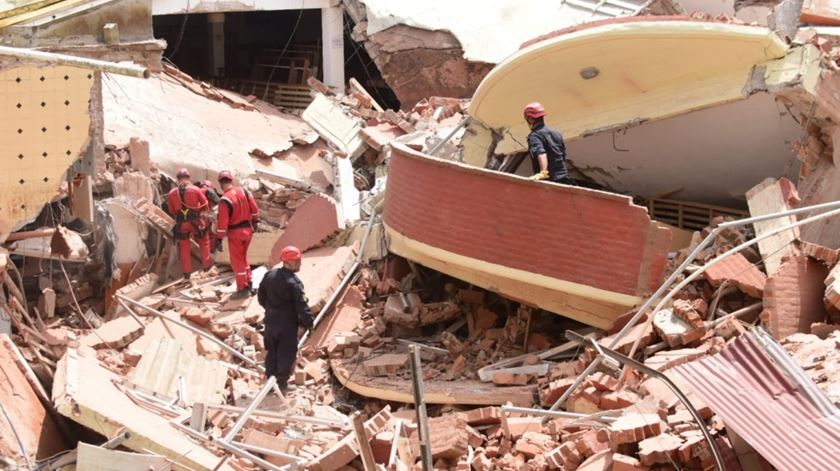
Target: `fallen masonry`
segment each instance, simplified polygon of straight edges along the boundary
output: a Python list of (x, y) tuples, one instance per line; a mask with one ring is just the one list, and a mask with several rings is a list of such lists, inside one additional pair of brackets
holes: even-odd
[[(715, 81), (702, 81), (705, 72), (684, 76), (699, 88), (678, 105), (702, 113), (706, 103), (693, 101), (709, 86), (725, 100), (768, 94), (791, 115), (798, 110), (806, 136), (793, 144), (799, 178), (752, 176), (749, 191), (725, 190), (743, 197), (741, 210), (667, 200), (684, 189), (659, 176), (660, 197), (591, 189), (589, 179), (577, 186), (528, 181), (515, 173), (527, 156), (521, 150), (507, 154), (522, 118), (515, 112), (491, 110), (493, 101), (430, 96), (407, 81), (395, 91), (408, 99), (404, 110), (388, 110), (379, 95), (350, 79), (347, 93), (307, 77), (306, 110), (278, 110), (253, 95), (245, 98), (161, 64), (147, 81), (99, 74), (91, 77), (99, 94), (79, 98), (90, 106), (95, 174), (60, 179), (40, 214), (19, 213), (0, 250), (0, 469), (421, 470), (428, 458), (435, 470), (529, 470), (832, 469), (840, 459), (840, 271), (830, 122), (836, 122), (831, 70), (838, 67), (839, 42), (834, 31), (789, 31), (790, 45), (780, 30), (788, 27), (789, 1), (773, 12), (779, 34), (740, 20), (697, 15), (635, 22), (628, 17), (575, 27), (530, 41), (497, 71), (569, 34), (570, 42), (599, 28), (622, 40), (624, 34), (675, 24), (686, 44), (673, 49), (688, 57), (697, 43), (688, 36), (732, 35), (764, 51), (741, 70), (698, 56), (697, 68), (717, 72)], [(249, 254), (256, 289), (283, 247), (294, 244), (305, 252), (299, 274), (318, 325), (301, 335), (291, 380), (295, 387), (284, 392), (265, 374), (264, 311), (256, 297), (235, 296), (229, 246), (214, 255), (217, 266), (182, 277), (172, 236), (175, 220), (159, 206), (182, 165), (211, 182), (223, 167), (254, 196), (261, 213)], [(352, 32), (387, 70), (403, 69), (415, 53), (411, 36), (442, 41), (447, 46), (434, 54), (455, 61), (436, 67), (419, 62), (418, 84), (450, 78), (446, 89), (472, 91), (491, 65), (469, 66), (482, 73), (465, 80), (460, 51), (475, 48), (448, 31), (357, 23)], [(586, 125), (605, 124), (617, 153), (637, 123), (609, 121), (646, 108), (629, 99), (618, 110), (604, 110), (589, 88), (577, 95), (594, 101), (568, 124), (587, 139)], [(584, 16), (631, 16), (676, 8), (674, 2), (604, 2)], [(374, 1), (341, 2), (351, 19), (380, 19), (388, 9)], [(840, 16), (824, 2), (806, 2), (798, 19), (834, 23)], [(577, 178), (602, 168), (586, 168), (579, 141), (570, 139), (569, 167)], [(572, 73), (575, 83), (603, 84), (614, 76), (609, 67)], [(517, 124), (488, 130), (477, 122), (487, 116), (517, 115)], [(169, 121), (170, 112), (157, 115), (145, 102), (171, 102), (182, 122)], [(671, 103), (675, 92), (651, 85), (641, 95)], [(626, 69), (622, 87), (637, 88), (639, 76)], [(650, 110), (653, 122), (678, 108)], [(661, 50), (649, 59), (668, 64)], [(815, 105), (796, 102), (815, 95)], [(76, 217), (88, 205), (91, 217)], [(617, 166), (625, 176), (638, 170)]]

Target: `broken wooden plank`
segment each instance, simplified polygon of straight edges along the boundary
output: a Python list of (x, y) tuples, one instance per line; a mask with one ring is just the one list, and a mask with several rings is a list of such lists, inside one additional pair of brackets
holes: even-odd
[(113, 450), (81, 442), (79, 442), (77, 448), (76, 471), (147, 471), (151, 469), (158, 471), (168, 471), (172, 469), (172, 463), (164, 457), (159, 455), (143, 453), (135, 453)]
[[(791, 204), (799, 201), (795, 186), (784, 177), (777, 180), (769, 177), (746, 192), (746, 196), (751, 216), (759, 216), (781, 212), (791, 209)], [(799, 238), (799, 229), (795, 227), (769, 237), (758, 242), (759, 250), (765, 265), (765, 270), (768, 276), (774, 275), (781, 265), (783, 257), (796, 254), (796, 248), (793, 242)], [(786, 216), (753, 223), (757, 237), (796, 222), (796, 216)]]

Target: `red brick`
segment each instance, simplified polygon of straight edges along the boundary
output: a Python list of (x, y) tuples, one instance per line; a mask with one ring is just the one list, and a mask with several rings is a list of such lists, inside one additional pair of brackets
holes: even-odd
[(755, 298), (760, 298), (762, 297), (767, 277), (744, 257), (739, 252), (724, 259), (720, 262), (704, 271), (704, 275), (707, 281), (715, 287), (719, 287), (723, 282), (728, 280), (732, 285), (737, 287), (741, 291)]
[(516, 443), (514, 447), (514, 452), (523, 454), (530, 459), (537, 455), (541, 455), (547, 452), (556, 445), (553, 439), (548, 435), (535, 432), (526, 432)]
[[(359, 455), (356, 443), (355, 433), (351, 433), (335, 444), (318, 457), (310, 462), (307, 468), (313, 471), (329, 471), (336, 470), (348, 464)], [(369, 437), (375, 436), (391, 419), (390, 408), (387, 407), (365, 422), (365, 429)]]
[(614, 377), (605, 373), (601, 372), (597, 372), (587, 377), (586, 381), (599, 391), (613, 391), (617, 388), (618, 384), (618, 380)]
[(802, 254), (824, 262), (829, 266), (835, 266), (840, 259), (840, 251), (817, 244), (804, 241), (798, 241), (798, 246)]
[(698, 298), (691, 301), (685, 300), (677, 300), (673, 302), (673, 311), (675, 315), (686, 322), (694, 328), (700, 328), (704, 326), (704, 319), (708, 306), (706, 302), (702, 299)]
[(489, 406), (471, 410), (465, 413), (465, 418), (468, 424), (472, 426), (488, 425), (500, 423), (502, 415), (501, 407)]
[(658, 415), (654, 414), (641, 414), (631, 413), (620, 417), (609, 426), (609, 439), (611, 444), (616, 445), (638, 442), (646, 438), (660, 434), (664, 430), (664, 425)]
[(288, 222), (284, 231), (273, 247), (269, 264), (273, 266), (280, 262), (279, 256), (283, 248), (290, 245), (298, 247), (302, 252), (318, 246), (327, 238), (339, 230), (340, 226), (337, 204), (333, 199), (325, 195), (316, 194), (308, 197), (301, 206), (297, 208)]
[[(434, 459), (457, 459), (467, 454), (470, 439), (466, 421), (462, 416), (456, 414), (435, 418), (429, 419), (429, 427), (431, 442), (431, 451)], [(412, 443), (417, 443), (417, 447), (411, 446), (419, 452), (419, 444), (417, 432), (412, 432)]]
[(641, 464), (639, 460), (633, 457), (617, 453), (612, 455), (612, 471), (646, 471), (650, 468)]
[(625, 388), (624, 388), (617, 391), (604, 393), (600, 398), (599, 409), (608, 410), (623, 409), (641, 400), (639, 395)]
[(561, 378), (549, 383), (548, 387), (540, 391), (540, 403), (544, 406), (552, 406), (574, 382), (576, 378)]
[(394, 374), (403, 370), (406, 366), (408, 362), (408, 354), (384, 354), (363, 362), (365, 374), (369, 376), (386, 376)]
[(380, 122), (369, 126), (360, 130), (359, 134), (366, 143), (374, 149), (378, 151), (382, 150), (383, 146), (390, 144), (396, 138), (406, 133), (398, 126), (388, 122)]
[(801, 11), (800, 20), (804, 23), (808, 24), (837, 26), (840, 25), (840, 7), (832, 0), (805, 0)]
[(596, 430), (591, 429), (584, 432), (572, 439), (578, 451), (585, 457), (591, 456), (601, 451), (609, 448), (609, 444), (605, 441), (600, 441)]
[[(561, 185), (537, 184), (517, 177), (428, 158), (395, 147), (390, 162), (383, 221), (392, 229), (410, 238), (453, 253), (558, 279), (567, 280), (609, 291), (634, 295), (653, 290), (660, 284), (670, 243), (670, 232), (653, 224), (644, 208), (633, 204), (628, 197)], [(564, 257), (567, 247), (575, 247), (575, 258)], [(499, 194), (517, 194), (516, 198), (499, 198)], [(520, 201), (529, 201), (528, 207), (523, 210)], [(495, 205), (487, 205), (486, 201), (497, 201)], [(534, 246), (544, 249), (535, 252)]]
[(826, 311), (822, 301), (824, 293), (824, 281), (828, 274), (828, 270), (823, 264), (805, 256), (796, 256), (785, 259), (776, 274), (768, 279), (763, 301), (764, 310), (761, 314), (761, 319), (775, 338), (780, 339), (792, 334), (810, 332), (811, 323), (826, 321)]
[(547, 462), (552, 469), (575, 470), (583, 460), (582, 454), (578, 451), (574, 443), (570, 442), (566, 442), (547, 453), (545, 457)]
[(641, 463), (645, 465), (650, 465), (658, 463), (666, 464), (675, 461), (679, 461), (679, 450), (685, 441), (680, 437), (667, 433), (662, 434), (643, 440), (639, 443), (639, 455)]
[(525, 374), (513, 374), (505, 372), (495, 372), (493, 375), (492, 380), (495, 385), (502, 386), (520, 386), (528, 384), (533, 378), (533, 376)]

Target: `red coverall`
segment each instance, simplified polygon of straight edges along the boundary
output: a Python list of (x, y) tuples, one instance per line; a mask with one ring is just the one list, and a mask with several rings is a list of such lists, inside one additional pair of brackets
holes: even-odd
[(187, 277), (192, 271), (191, 248), (190, 239), (195, 238), (199, 245), (201, 259), (204, 269), (209, 269), (212, 264), (210, 253), (211, 249), (210, 244), (209, 222), (204, 212), (209, 210), (208, 202), (202, 190), (190, 183), (184, 183), (168, 192), (168, 209), (176, 221), (174, 233), (179, 245), (179, 258), (182, 271)]
[(259, 218), (259, 209), (252, 195), (240, 187), (232, 186), (223, 194), (218, 206), (218, 215), (216, 237), (221, 240), (227, 233), (231, 267), (234, 272), (238, 291), (242, 291), (251, 288), (252, 275), (250, 266), (246, 256), (253, 234), (253, 225)]

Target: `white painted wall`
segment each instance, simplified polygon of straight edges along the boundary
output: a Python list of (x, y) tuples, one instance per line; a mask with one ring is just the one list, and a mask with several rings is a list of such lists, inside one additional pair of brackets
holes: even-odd
[[(448, 30), (461, 42), (466, 59), (491, 63), (498, 63), (517, 50), (521, 44), (535, 37), (561, 29), (590, 21), (625, 15), (631, 10), (604, 4), (598, 13), (560, 1), (484, 0), (361, 0), (366, 6), (368, 24), (366, 34), (371, 35), (395, 25), (402, 24), (430, 30)], [(625, 0), (627, 4), (642, 6), (645, 0)], [(592, 5), (598, 5), (597, 0), (590, 0)]]
[(613, 132), (608, 132), (567, 143), (569, 157), (577, 168), (589, 169), (586, 173), (600, 183), (616, 189), (648, 198), (679, 186), (685, 188), (670, 198), (728, 206), (745, 205), (744, 192), (765, 178), (782, 176), (785, 172), (796, 181), (798, 163), (790, 149), (790, 143), (801, 136), (802, 130), (781, 105), (777, 105), (771, 95), (761, 92), (748, 99), (629, 129), (625, 134), (616, 134), (615, 146), (628, 152), (616, 151), (613, 147)]
[(695, 11), (704, 12), (714, 15), (725, 14), (733, 17), (735, 14), (734, 6), (735, 0), (678, 0), (678, 2), (686, 11), (689, 14)]

